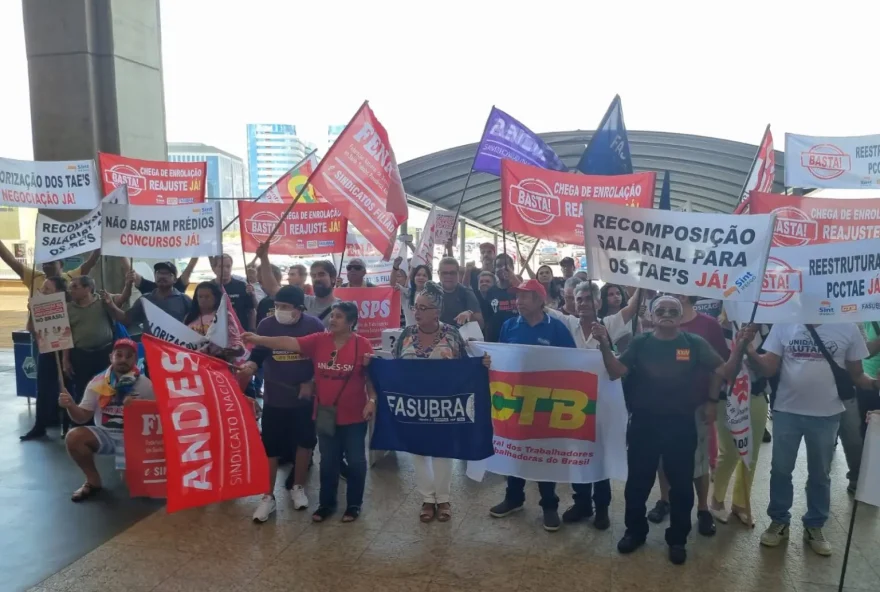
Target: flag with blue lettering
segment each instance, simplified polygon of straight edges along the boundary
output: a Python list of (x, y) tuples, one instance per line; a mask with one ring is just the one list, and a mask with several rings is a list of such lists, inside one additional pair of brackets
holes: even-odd
[(670, 175), (668, 169), (664, 175), (660, 199), (658, 209), (663, 210), (671, 210), (671, 198)]
[(415, 359), (389, 360), (374, 358), (369, 365), (370, 375), (377, 394), (375, 426), (370, 449), (402, 451), (425, 456), (466, 460), (482, 460), (494, 454), (488, 373), (480, 357), (450, 360)]
[(579, 171), (585, 174), (608, 175), (633, 174), (633, 169), (629, 144), (624, 121), (620, 97), (616, 94), (598, 129), (594, 134), (582, 155), (577, 167)]
[(566, 171), (567, 169), (553, 149), (542, 140), (533, 132), (513, 117), (493, 106), (488, 119), (473, 162), (474, 171), (500, 176), (502, 158), (551, 170)]

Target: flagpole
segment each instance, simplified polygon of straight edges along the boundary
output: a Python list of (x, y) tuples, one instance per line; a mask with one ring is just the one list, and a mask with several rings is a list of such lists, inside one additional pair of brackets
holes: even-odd
[(484, 136), (491, 120), (492, 114), (495, 110), (495, 106), (493, 103), (489, 116), (486, 121), (483, 132), (477, 145), (470, 169), (469, 170), (466, 178), (465, 185), (462, 191), (459, 202), (452, 225), (453, 233), (456, 226), (467, 188), (468, 188), (469, 183), (480, 148)]
[(855, 522), (856, 514), (859, 502), (856, 498), (853, 503), (853, 507), (850, 521), (842, 567), (838, 590), (838, 592), (843, 592), (845, 577), (851, 545)]
[(768, 123), (765, 129), (765, 131), (759, 144), (743, 186), (741, 189), (739, 198), (737, 203), (737, 207), (741, 204), (745, 197), (745, 192), (752, 175), (756, 166), (760, 152), (769, 133), (771, 125)]

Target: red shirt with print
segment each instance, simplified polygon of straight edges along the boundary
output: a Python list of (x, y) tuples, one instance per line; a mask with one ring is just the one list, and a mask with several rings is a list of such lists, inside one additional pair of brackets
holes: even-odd
[(342, 347), (337, 350), (331, 333), (315, 333), (297, 339), (301, 353), (312, 360), (315, 368), (315, 382), (316, 404), (329, 405), (337, 404), (337, 425), (348, 425), (364, 422), (363, 411), (368, 399), (366, 392), (367, 369), (363, 365), (365, 355), (374, 353), (371, 342), (363, 336), (353, 333), (351, 337)]

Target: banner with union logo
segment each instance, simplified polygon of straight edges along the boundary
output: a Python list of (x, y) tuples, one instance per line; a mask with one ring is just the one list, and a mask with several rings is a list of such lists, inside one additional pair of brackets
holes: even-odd
[[(289, 212), (270, 242), (270, 252), (274, 254), (289, 255), (304, 255), (341, 253), (345, 245), (347, 223), (340, 210), (330, 204), (322, 203), (298, 203)], [(289, 204), (245, 201), (239, 201), (239, 220), (243, 252), (255, 252), (259, 245), (265, 242), (287, 209)]]
[(845, 241), (853, 241), (869, 239), (880, 239), (880, 199), (835, 199), (794, 196), (756, 192), (752, 192), (749, 198), (749, 214), (776, 214), (772, 246), (791, 247)]
[(530, 480), (564, 483), (588, 483), (611, 478), (625, 481), (627, 475), (626, 444), (627, 413), (620, 380), (609, 380), (600, 351), (551, 347), (471, 342), (470, 347), (477, 355), (490, 354), (489, 386), (494, 437), (494, 455), (485, 460), (469, 463), (468, 475), (479, 480), (483, 470), (502, 475), (515, 476)]
[(356, 288), (348, 287), (335, 289), (334, 294), (339, 300), (353, 302), (357, 306), (359, 315), (356, 332), (370, 340), (376, 348), (381, 346), (382, 332), (386, 329), (393, 329), (400, 328), (401, 294), (389, 285), (378, 287), (368, 287)]
[[(844, 242), (794, 247), (775, 247), (771, 249), (763, 279), (760, 302), (754, 321), (758, 323), (838, 323), (880, 320), (880, 239)], [(724, 305), (728, 318), (735, 321), (748, 322), (753, 307), (752, 303), (725, 301)]]
[(786, 133), (785, 138), (785, 185), (789, 187), (818, 188), (880, 189), (880, 135), (840, 137), (825, 137), (798, 135)]
[(124, 408), (123, 430), (125, 462), (125, 480), (131, 497), (166, 498), (166, 466), (164, 445), (158, 407), (156, 401), (136, 400)]
[(135, 159), (113, 154), (99, 153), (99, 168), (105, 196), (123, 184), (128, 186), (129, 204), (134, 205), (183, 205), (205, 202), (207, 162), (166, 162)]
[(502, 226), (507, 231), (550, 241), (579, 245), (584, 244), (583, 205), (584, 200), (599, 201), (638, 208), (653, 208), (656, 174), (652, 172), (610, 176), (584, 175), (549, 170), (504, 159), (501, 164)]

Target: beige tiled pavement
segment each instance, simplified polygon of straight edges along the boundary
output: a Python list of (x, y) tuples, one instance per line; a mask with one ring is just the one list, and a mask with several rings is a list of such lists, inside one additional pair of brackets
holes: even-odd
[[(614, 545), (623, 532), (622, 483), (615, 483), (611, 530), (601, 533), (588, 524), (566, 525), (557, 533), (543, 532), (536, 488), (530, 483), (526, 510), (502, 520), (491, 519), (487, 509), (503, 497), (504, 479), (493, 475), (480, 484), (464, 477), (464, 463), (456, 463), (453, 487), (454, 518), (449, 524), (418, 522), (419, 496), (415, 491), (412, 468), (406, 454), (390, 455), (370, 471), (364, 512), (358, 522), (344, 526), (335, 518), (323, 525), (310, 524), (310, 512), (296, 512), (279, 492), (279, 513), (264, 525), (253, 524), (250, 516), (258, 500), (251, 498), (171, 515), (162, 509), (32, 589), (39, 592), (80, 592), (118, 590), (134, 592), (254, 592), (258, 591), (433, 592), (493, 591), (498, 592), (596, 591), (635, 592), (710, 590), (714, 592), (832, 592), (837, 590), (851, 505), (845, 490), (845, 460), (839, 450), (833, 468), (832, 516), (826, 531), (835, 548), (833, 558), (819, 557), (803, 545), (799, 518), (804, 510), (805, 459), (801, 459), (795, 479), (794, 523), (790, 543), (773, 550), (759, 547), (760, 530), (765, 529), (770, 447), (764, 444), (753, 501), (758, 526), (753, 531), (737, 524), (720, 525), (714, 539), (691, 533), (688, 564), (679, 568), (667, 562), (662, 527), (653, 527), (647, 545), (629, 557), (618, 556)], [(860, 506), (845, 590), (880, 591), (880, 517), (876, 508)], [(312, 472), (308, 493), (314, 504), (317, 499), (317, 466)], [(571, 502), (569, 486), (560, 485), (561, 511)]]

